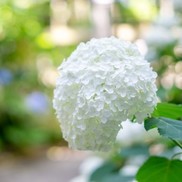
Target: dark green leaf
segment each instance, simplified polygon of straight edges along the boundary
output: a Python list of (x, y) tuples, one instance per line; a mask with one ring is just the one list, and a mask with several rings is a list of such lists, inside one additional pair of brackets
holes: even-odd
[(123, 157), (129, 157), (133, 156), (140, 155), (148, 156), (149, 154), (148, 146), (139, 144), (140, 145), (135, 145), (130, 147), (124, 148), (121, 150), (120, 155)]
[(93, 180), (94, 179), (90, 179), (90, 182), (132, 182), (134, 180), (134, 176), (125, 176), (118, 173), (114, 174), (104, 174), (101, 178)]
[(182, 119), (182, 105), (178, 105), (167, 103), (158, 103), (157, 106), (152, 114), (152, 117), (165, 117), (175, 119)]
[(165, 118), (161, 117), (162, 118), (150, 118), (145, 121), (145, 129), (148, 130), (152, 129), (153, 128), (157, 127), (160, 134), (160, 135), (171, 138), (175, 140), (182, 140), (182, 121), (170, 119), (169, 118)]
[(168, 160), (167, 158), (159, 157), (150, 157), (141, 167), (137, 173), (136, 178), (138, 181), (139, 182), (181, 182), (182, 180), (182, 161), (178, 160)]
[(96, 181), (93, 182), (132, 182), (134, 180), (134, 176), (124, 176), (120, 174), (111, 174), (109, 175), (105, 175), (103, 179)]
[(105, 162), (105, 163), (94, 171), (90, 177), (90, 181), (94, 181), (94, 182), (98, 180), (100, 180), (106, 175), (111, 174), (114, 170), (115, 172), (116, 166), (114, 163), (110, 162)]
[(134, 178), (134, 176), (126, 176), (119, 173), (119, 171), (121, 168), (121, 162), (114, 163), (116, 162), (112, 161), (108, 161), (103, 164), (103, 165), (98, 168), (92, 173), (90, 177), (89, 182), (121, 182), (119, 181), (131, 182)]

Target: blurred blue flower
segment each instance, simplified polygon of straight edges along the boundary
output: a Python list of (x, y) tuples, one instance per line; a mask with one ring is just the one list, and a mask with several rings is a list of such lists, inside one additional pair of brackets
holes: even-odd
[(9, 72), (11, 71), (5, 68), (1, 68), (0, 71), (0, 85), (6, 85), (10, 84), (13, 78), (13, 76), (11, 72)]
[(26, 97), (25, 102), (28, 109), (29, 110), (34, 113), (40, 114), (44, 114), (47, 113), (48, 109), (49, 102), (48, 101), (48, 97), (44, 94), (40, 92), (36, 91), (37, 92), (33, 92)]

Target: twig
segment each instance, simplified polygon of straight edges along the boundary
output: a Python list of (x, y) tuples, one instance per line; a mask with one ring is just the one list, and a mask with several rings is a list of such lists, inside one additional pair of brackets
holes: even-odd
[(173, 159), (177, 156), (180, 155), (182, 155), (182, 152), (180, 152), (175, 154), (170, 158)]
[(171, 138), (170, 138), (176, 145), (182, 149), (182, 144), (179, 142)]

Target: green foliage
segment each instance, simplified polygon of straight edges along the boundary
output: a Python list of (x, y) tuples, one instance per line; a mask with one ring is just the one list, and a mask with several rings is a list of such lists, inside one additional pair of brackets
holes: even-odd
[(126, 182), (130, 182), (135, 178), (132, 176), (126, 176), (119, 174), (115, 174), (105, 175), (105, 173), (101, 179), (100, 178), (96, 178), (92, 180), (89, 181), (92, 182), (123, 182), (121, 181)]
[(144, 157), (148, 157), (149, 153), (149, 149), (147, 145), (143, 144), (135, 144), (135, 145), (124, 148), (122, 148), (120, 152), (116, 153), (108, 160), (95, 170), (91, 175), (89, 181), (92, 182), (118, 182), (122, 181), (131, 182), (134, 178), (135, 177), (131, 174), (132, 175), (126, 175), (121, 173), (120, 171), (126, 164), (128, 159), (135, 157), (141, 156)]
[(148, 146), (143, 144), (143, 145), (141, 144), (137, 144), (139, 145), (134, 145), (129, 147), (123, 148), (120, 153), (121, 156), (124, 157), (130, 157), (138, 155), (148, 156), (149, 154), (149, 150)]
[[(182, 148), (181, 144), (176, 140), (178, 140), (182, 141), (182, 121), (180, 120), (175, 120), (178, 119), (182, 119), (182, 105), (177, 105), (165, 103), (161, 103), (159, 104), (158, 104), (153, 114), (151, 115), (154, 117), (145, 120), (145, 128), (147, 131), (153, 128), (157, 128), (160, 135), (170, 138), (175, 144), (181, 148)], [(150, 157), (141, 167), (138, 172), (136, 176), (136, 179), (140, 182), (151, 182), (155, 181), (170, 182), (180, 182), (182, 178), (182, 161), (180, 160), (170, 160), (166, 158), (160, 157)]]
[(136, 176), (136, 178), (138, 181), (139, 182), (161, 182), (181, 182), (182, 176), (182, 161), (178, 160), (170, 160), (166, 158), (160, 157), (150, 157), (142, 166), (139, 170)]
[(157, 127), (160, 134), (161, 135), (166, 137), (171, 138), (174, 140), (182, 140), (182, 121), (170, 119), (168, 118), (161, 117), (159, 118), (150, 118), (145, 121), (145, 129), (148, 130), (152, 129), (153, 128)]
[(132, 23), (134, 25), (139, 23), (139, 21), (135, 16), (132, 10), (132, 9), (129, 8), (121, 3), (117, 2), (115, 2), (114, 5), (115, 14), (114, 14), (115, 16), (113, 17), (113, 21), (117, 23), (119, 22), (126, 23)]
[[(105, 163), (93, 172), (90, 178), (90, 182), (106, 182), (104, 181), (113, 182), (126, 181), (130, 182), (133, 180), (133, 176), (125, 176), (121, 173), (122, 169), (127, 163), (129, 161), (137, 157), (141, 156), (144, 158), (150, 156), (150, 145), (138, 144), (140, 145), (132, 145), (128, 147), (123, 148), (120, 152), (115, 155), (117, 162), (113, 160), (109, 160), (109, 161)], [(181, 119), (182, 113), (182, 106), (173, 104), (165, 103), (159, 103), (155, 109), (153, 113), (151, 118), (146, 119), (145, 124), (145, 128), (147, 131), (153, 128), (157, 128), (160, 134), (165, 137), (172, 139), (177, 146), (181, 147), (181, 144), (177, 140), (182, 141), (182, 121), (175, 119)], [(150, 157), (139, 169), (136, 175), (137, 182), (151, 182), (155, 181), (168, 182), (177, 182), (181, 181), (182, 177), (182, 160), (170, 160), (166, 158), (162, 157)], [(176, 156), (173, 150), (169, 149), (165, 150), (170, 152), (170, 155)], [(166, 155), (164, 150), (163, 155)]]
[(174, 119), (182, 119), (182, 105), (177, 105), (169, 103), (158, 103), (157, 106), (152, 114), (152, 117), (166, 117)]
[(113, 161), (109, 161), (107, 162), (102, 165), (97, 169), (94, 171), (90, 177), (89, 181), (92, 182), (118, 182), (122, 181), (129, 182), (135, 178), (132, 176), (126, 176), (118, 173), (118, 172), (121, 167), (121, 166), (116, 163), (112, 162)]
[(145, 120), (145, 129), (148, 130), (152, 129), (153, 128), (157, 128), (160, 134), (161, 135), (170, 138), (174, 140), (182, 140), (182, 121), (180, 120), (175, 120), (178, 119), (182, 119), (182, 105), (178, 105), (166, 103), (159, 103), (155, 109), (152, 115), (152, 118), (149, 118)]
[[(49, 61), (49, 69), (52, 69), (60, 64), (60, 62), (72, 52), (75, 46), (57, 47), (51, 42), (47, 30), (50, 25), (50, 2), (47, 0), (41, 0), (37, 2), (27, 0), (24, 4), (14, 0), (4, 0), (0, 2), (0, 80), (0, 150), (4, 150), (21, 151), (27, 148), (45, 145), (56, 142), (60, 142), (61, 139), (59, 126), (56, 121), (52, 108), (52, 87), (45, 85), (40, 77), (41, 73), (37, 66), (41, 63), (42, 69)], [(46, 108), (43, 112), (37, 112), (37, 110), (33, 108), (32, 110), (28, 109), (26, 102), (32, 93), (38, 93), (48, 99), (41, 104), (40, 98), (29, 101), (34, 107), (38, 104), (40, 111)], [(2, 77), (4, 75), (4, 80), (1, 84)], [(40, 60), (43, 56), (44, 60)]]
[(118, 169), (116, 165), (112, 162), (108, 162), (110, 161), (106, 162), (102, 165), (95, 171), (93, 172), (90, 178), (90, 182), (91, 181), (103, 180), (101, 179), (105, 177), (105, 173), (106, 174), (108, 175), (114, 173), (112, 172), (117, 170), (115, 169)]

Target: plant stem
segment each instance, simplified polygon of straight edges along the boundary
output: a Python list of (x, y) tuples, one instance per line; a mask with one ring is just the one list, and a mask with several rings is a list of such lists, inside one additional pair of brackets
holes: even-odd
[(170, 158), (173, 159), (177, 156), (180, 155), (182, 155), (182, 152), (180, 152), (175, 154)]
[(171, 138), (170, 138), (176, 145), (182, 149), (182, 144), (179, 142)]

